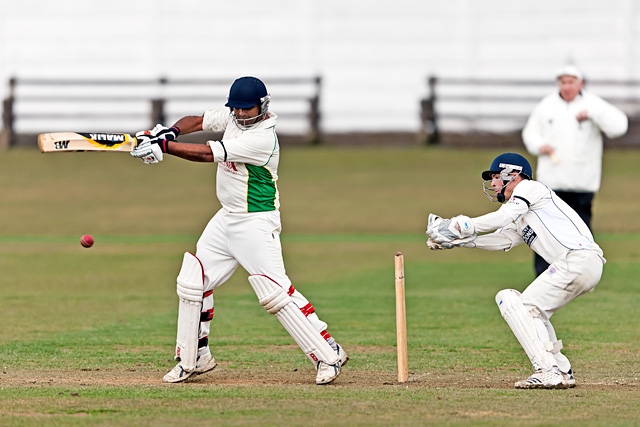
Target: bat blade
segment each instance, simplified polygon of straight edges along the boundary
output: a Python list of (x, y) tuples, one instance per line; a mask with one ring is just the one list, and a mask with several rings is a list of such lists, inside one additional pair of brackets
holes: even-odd
[(136, 145), (136, 137), (126, 133), (92, 133), (70, 132), (56, 132), (54, 133), (43, 133), (38, 135), (38, 147), (42, 153), (55, 152), (112, 151), (130, 152)]

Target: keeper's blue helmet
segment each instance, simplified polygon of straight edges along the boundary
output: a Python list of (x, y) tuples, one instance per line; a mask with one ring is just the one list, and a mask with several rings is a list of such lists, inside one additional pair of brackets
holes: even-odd
[[(516, 172), (525, 179), (532, 180), (532, 168), (528, 161), (521, 155), (514, 153), (503, 153), (496, 157), (491, 164), (489, 170), (482, 171), (482, 177), (484, 180), (483, 189), (484, 193), (490, 200), (505, 203), (505, 191), (506, 187), (515, 177), (512, 173)], [(492, 177), (495, 174), (499, 174), (503, 184), (500, 192), (495, 192), (491, 185)]]
[(516, 153), (503, 153), (496, 157), (491, 164), (489, 170), (482, 171), (482, 178), (486, 181), (491, 180), (493, 174), (501, 174), (501, 176), (505, 177), (514, 172), (519, 172), (520, 175), (527, 179), (532, 179), (533, 175), (531, 166), (527, 159)]
[(248, 109), (257, 105), (261, 105), (260, 112), (262, 114), (267, 110), (270, 96), (263, 82), (257, 78), (248, 76), (236, 79), (229, 90), (228, 102), (224, 105), (230, 108)]

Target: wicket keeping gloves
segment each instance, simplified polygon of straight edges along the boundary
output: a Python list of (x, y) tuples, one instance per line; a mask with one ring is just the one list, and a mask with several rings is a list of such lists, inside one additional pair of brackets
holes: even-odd
[(449, 249), (435, 242), (429, 237), (427, 241), (427, 246), (432, 250), (440, 250)]
[(433, 250), (446, 249), (463, 246), (467, 243), (472, 242), (476, 237), (474, 224), (469, 217), (462, 215), (457, 216), (450, 219), (444, 219), (434, 214), (429, 214), (427, 233), (429, 236), (428, 247)]
[(151, 138), (146, 135), (136, 136), (137, 142), (136, 147), (130, 152), (131, 156), (141, 159), (146, 164), (153, 164), (161, 162), (163, 159), (163, 150), (162, 146), (164, 145), (166, 151), (167, 140), (157, 138)]
[(437, 243), (430, 237), (427, 241), (427, 246), (432, 250), (441, 250), (452, 249), (456, 247), (468, 247), (472, 248), (476, 247), (474, 242), (475, 236), (469, 237), (462, 239), (456, 239), (446, 242)]

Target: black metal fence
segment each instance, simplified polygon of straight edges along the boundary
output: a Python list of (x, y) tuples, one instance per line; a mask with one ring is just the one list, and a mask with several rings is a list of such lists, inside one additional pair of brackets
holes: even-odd
[[(428, 95), (421, 100), (420, 110), (422, 129), (427, 144), (437, 144), (445, 141), (447, 134), (463, 133), (478, 136), (487, 135), (491, 136), (508, 133), (516, 134), (521, 131), (534, 108), (542, 98), (558, 88), (554, 80), (470, 78), (453, 78), (430, 76), (427, 79)], [(640, 130), (640, 80), (585, 80), (585, 88), (622, 109), (629, 116), (630, 130), (623, 139), (630, 143), (637, 141)]]
[[(96, 79), (20, 78), (14, 77), (9, 80), (8, 96), (3, 100), (2, 129), (0, 136), (0, 148), (15, 146), (21, 127), (30, 129), (34, 133), (62, 130), (72, 131), (87, 130), (85, 126), (98, 126), (95, 131), (104, 131), (106, 126), (118, 126), (114, 131), (127, 132), (153, 126), (157, 123), (170, 124), (182, 116), (202, 112), (202, 105), (217, 107), (224, 103), (233, 78), (170, 78), (162, 77), (155, 79)], [(321, 143), (321, 128), (320, 99), (322, 80), (320, 76), (305, 77), (285, 77), (265, 79), (265, 83), (273, 95), (272, 106), (277, 103), (279, 116), (290, 122), (295, 121), (302, 123), (301, 131), (310, 144)], [(66, 129), (53, 129), (65, 123), (70, 123)]]

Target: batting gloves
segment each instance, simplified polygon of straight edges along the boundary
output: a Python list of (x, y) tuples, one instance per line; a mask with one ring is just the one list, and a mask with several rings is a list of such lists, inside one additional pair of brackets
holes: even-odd
[(170, 129), (166, 127), (161, 124), (157, 124), (150, 132), (152, 136), (153, 136), (170, 141), (174, 141), (180, 133), (180, 129), (176, 126), (172, 126)]
[[(136, 135), (137, 145), (130, 153), (132, 157), (141, 159), (146, 164), (152, 164), (161, 162), (163, 159), (163, 154), (166, 150), (167, 141), (163, 139), (153, 138), (147, 135)], [(165, 151), (163, 151), (162, 145), (164, 145)]]
[(139, 131), (135, 134), (137, 141), (137, 145), (131, 153), (132, 157), (140, 158), (144, 163), (149, 164), (157, 163), (163, 160), (163, 153), (167, 153), (169, 141), (175, 141), (177, 137), (180, 133), (180, 129), (176, 126), (169, 128), (161, 124), (156, 124), (152, 130)]

